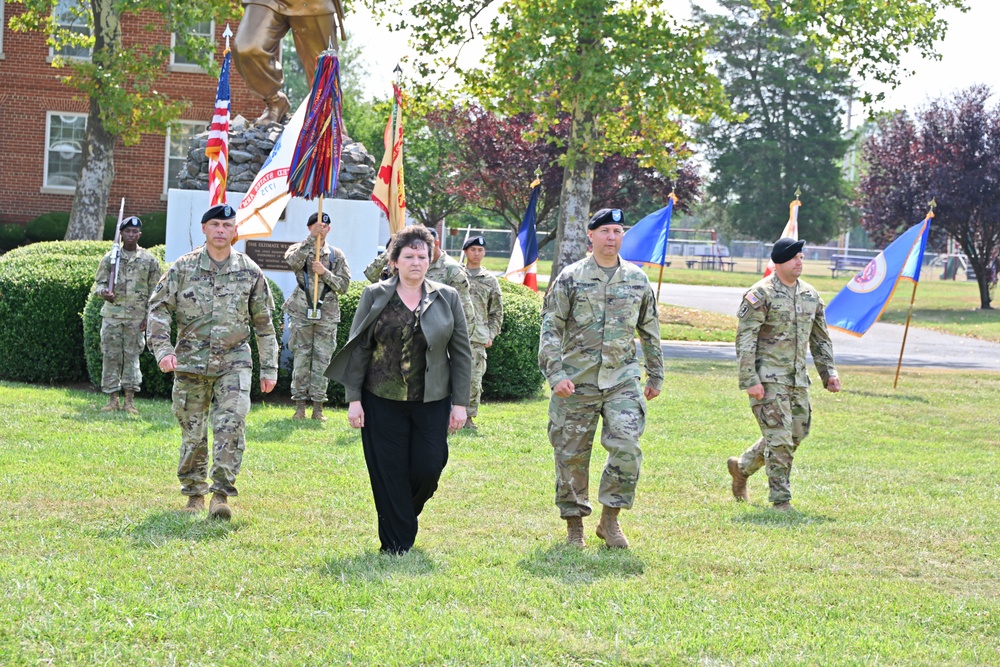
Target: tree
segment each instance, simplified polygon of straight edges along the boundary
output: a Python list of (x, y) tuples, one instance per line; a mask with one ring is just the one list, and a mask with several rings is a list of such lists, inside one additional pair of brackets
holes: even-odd
[[(679, 26), (661, 0), (415, 0), (394, 27), (413, 29), (418, 72), (427, 77), (457, 71), (471, 96), (506, 114), (532, 111), (539, 136), (568, 114), (572, 124), (560, 160), (565, 170), (561, 187), (557, 249), (553, 272), (584, 255), (585, 225), (591, 202), (594, 165), (609, 154), (640, 155), (646, 164), (668, 174), (672, 168), (685, 135), (677, 119), (703, 120), (728, 113), (721, 87), (704, 60), (708, 37), (702, 26)], [(928, 55), (947, 26), (936, 17), (944, 6), (965, 9), (964, 0), (918, 0), (872, 3), (853, 0), (754, 0), (755, 6), (770, 13), (794, 34), (806, 35), (821, 53), (838, 53), (863, 76), (894, 82), (900, 54), (913, 47)], [(485, 44), (486, 57), (481, 65), (463, 68), (455, 51), (481, 36)], [(365, 1), (376, 12), (383, 11), (384, 3)]]
[[(427, 124), (455, 133), (455, 179), (472, 182), (467, 199), (482, 212), (502, 220), (515, 232), (519, 227), (529, 196), (529, 183), (538, 169), (542, 188), (537, 210), (537, 230), (549, 233), (539, 241), (541, 248), (556, 238), (556, 216), (564, 170), (560, 163), (561, 148), (557, 145), (566, 139), (572, 125), (568, 116), (549, 130), (546, 136), (530, 139), (535, 122), (531, 114), (524, 113), (504, 118), (475, 104), (468, 107), (451, 107), (435, 110), (427, 116)], [(612, 154), (595, 166), (591, 205), (595, 208), (616, 207), (635, 212), (628, 220), (638, 220), (641, 216), (665, 205), (670, 191), (676, 191), (684, 210), (699, 197), (700, 179), (696, 166), (688, 160), (678, 161), (676, 178), (671, 178), (650, 167), (644, 167), (638, 157)]]
[[(11, 18), (10, 28), (17, 31), (37, 31), (49, 35), (48, 43), (57, 53), (65, 48), (90, 49), (90, 59), (72, 59), (56, 55), (52, 66), (68, 70), (63, 82), (87, 96), (89, 104), (86, 140), (83, 152), (81, 172), (72, 205), (66, 239), (101, 239), (107, 205), (114, 174), (114, 147), (119, 138), (128, 146), (137, 143), (143, 133), (159, 132), (180, 116), (187, 103), (171, 100), (157, 90), (156, 84), (165, 72), (170, 52), (170, 44), (149, 44), (143, 37), (149, 29), (162, 30), (165, 22), (167, 30), (177, 35), (175, 50), (211, 73), (219, 71), (210, 42), (192, 32), (195, 24), (238, 17), (240, 10), (229, 0), (206, 0), (202, 2), (172, 2), (168, 0), (96, 0), (62, 3), (57, 0), (7, 0), (25, 6), (25, 12)], [(75, 28), (60, 22), (57, 7), (61, 3), (77, 21)], [(123, 40), (123, 20), (135, 34), (133, 39)]]
[(887, 244), (903, 230), (923, 218), (932, 198), (938, 203), (930, 233), (939, 241), (945, 233), (959, 244), (975, 271), (979, 289), (982, 309), (991, 309), (990, 270), (1000, 251), (1000, 105), (986, 106), (993, 93), (988, 87), (979, 85), (935, 101), (911, 117), (903, 111), (880, 119), (877, 131), (864, 142), (863, 156), (868, 166), (859, 186), (862, 223), (872, 239), (881, 245)]
[(716, 120), (702, 126), (700, 133), (715, 175), (708, 189), (715, 202), (725, 209), (733, 230), (760, 239), (776, 239), (785, 224), (787, 206), (799, 186), (803, 193), (803, 215), (808, 237), (818, 242), (832, 237), (843, 225), (849, 193), (840, 167), (850, 141), (842, 136), (841, 101), (852, 94), (847, 82), (849, 73), (840, 65), (816, 50), (816, 46), (803, 37), (790, 34), (785, 26), (752, 6), (752, 0), (720, 0), (728, 15), (710, 15), (698, 9), (696, 16), (710, 26), (716, 39), (712, 51), (718, 55), (718, 70), (734, 110), (745, 119), (740, 123)]

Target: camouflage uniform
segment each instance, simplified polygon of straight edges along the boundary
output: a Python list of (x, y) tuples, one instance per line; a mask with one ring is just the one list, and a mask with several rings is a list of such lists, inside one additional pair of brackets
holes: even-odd
[(469, 330), (472, 353), (472, 391), (470, 403), (467, 413), (470, 418), (478, 415), (478, 408), (482, 390), (482, 379), (487, 367), (487, 352), (486, 343), (496, 338), (501, 331), (503, 320), (503, 311), (502, 296), (497, 278), (483, 269), (473, 270), (466, 269), (466, 273), (470, 283), (470, 294), (475, 316), (475, 320), (469, 320)]
[(365, 268), (363, 273), (371, 283), (376, 283), (385, 278), (391, 277), (393, 272), (388, 265), (389, 257), (388, 249), (375, 257), (369, 265)]
[(538, 363), (551, 388), (566, 378), (575, 384), (575, 393), (566, 399), (553, 394), (550, 401), (548, 435), (554, 450), (556, 469), (556, 503), (563, 518), (590, 515), (592, 510), (588, 498), (589, 461), (599, 415), (603, 417), (601, 443), (609, 453), (601, 480), (598, 499), (602, 506), (631, 509), (639, 476), (642, 456), (638, 441), (645, 428), (646, 403), (640, 383), (641, 373), (633, 336), (638, 332), (643, 351), (648, 386), (659, 391), (663, 383), (663, 367), (656, 300), (644, 272), (624, 261), (610, 278), (592, 256), (564, 268), (547, 294), (542, 318)]
[(321, 320), (307, 320), (307, 310), (312, 307), (314, 275), (312, 271), (312, 263), (315, 258), (316, 237), (309, 235), (304, 241), (290, 246), (285, 253), (285, 260), (295, 273), (298, 284), (284, 304), (284, 311), (289, 317), (289, 346), (294, 358), (291, 392), (292, 399), (298, 401), (326, 402), (328, 382), (325, 374), (337, 345), (337, 331), (340, 318), (339, 294), (346, 294), (350, 284), (350, 270), (343, 252), (326, 244), (321, 249), (320, 260), (328, 270), (319, 278)]
[[(114, 288), (115, 302), (104, 302), (101, 311), (102, 391), (108, 394), (116, 393), (122, 390), (138, 392), (142, 381), (139, 363), (139, 358), (144, 346), (144, 324), (146, 319), (148, 300), (161, 276), (159, 261), (145, 249), (138, 246), (134, 252), (122, 251)], [(111, 250), (100, 261), (95, 281), (94, 294), (100, 296), (101, 292), (109, 288), (110, 275), (113, 267)]]
[(750, 398), (751, 407), (763, 436), (740, 456), (739, 469), (748, 477), (764, 466), (769, 480), (769, 502), (782, 503), (790, 500), (790, 474), (795, 450), (810, 431), (811, 409), (808, 390), (810, 382), (806, 365), (807, 346), (811, 352), (824, 386), (830, 378), (837, 377), (831, 340), (826, 325), (823, 301), (813, 287), (800, 280), (792, 287), (784, 285), (775, 273), (757, 283), (745, 294), (738, 313), (739, 321), (736, 342), (740, 388), (744, 390), (761, 383), (766, 391), (763, 400)]
[[(276, 380), (278, 350), (272, 321), (273, 299), (262, 270), (245, 255), (233, 249), (225, 264), (216, 272), (206, 248), (202, 247), (179, 258), (158, 283), (150, 301), (147, 341), (158, 362), (168, 355), (176, 355), (177, 361), (173, 390), (173, 411), (183, 431), (178, 474), (184, 495), (205, 496), (209, 490), (228, 496), (238, 495), (235, 483), (245, 447), (245, 419), (250, 407), (252, 361), (249, 339), (251, 325), (256, 335), (262, 379)], [(210, 407), (213, 442), (212, 486), (207, 485), (207, 426)], [(171, 314), (177, 320), (177, 343), (171, 346), (170, 335)]]

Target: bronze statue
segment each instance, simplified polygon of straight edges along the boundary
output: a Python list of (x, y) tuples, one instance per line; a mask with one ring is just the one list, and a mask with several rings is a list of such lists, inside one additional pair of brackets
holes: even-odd
[(289, 100), (281, 91), (284, 81), (280, 60), (281, 40), (288, 31), (292, 31), (297, 54), (305, 71), (308, 84), (312, 85), (318, 55), (330, 45), (337, 46), (336, 26), (339, 22), (342, 39), (346, 39), (343, 24), (343, 9), (340, 0), (243, 0), (244, 14), (235, 36), (232, 51), (236, 67), (252, 93), (265, 101), (265, 110), (256, 121), (257, 125), (280, 121), (290, 110)]

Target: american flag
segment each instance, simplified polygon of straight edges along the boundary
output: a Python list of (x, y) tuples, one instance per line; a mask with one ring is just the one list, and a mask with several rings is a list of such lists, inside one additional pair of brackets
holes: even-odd
[(210, 126), (209, 137), (206, 148), (206, 154), (209, 159), (209, 184), (210, 206), (226, 204), (226, 189), (228, 165), (228, 138), (230, 103), (230, 87), (229, 80), (231, 55), (228, 48), (225, 52), (218, 87), (214, 115)]

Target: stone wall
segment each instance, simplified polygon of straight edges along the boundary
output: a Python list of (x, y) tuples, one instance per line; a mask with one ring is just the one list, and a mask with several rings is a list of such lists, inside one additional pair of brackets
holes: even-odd
[[(248, 122), (240, 115), (230, 122), (229, 145), (229, 172), (226, 190), (246, 193), (284, 128), (279, 122), (257, 127)], [(340, 168), (336, 198), (341, 199), (368, 200), (374, 187), (376, 161), (362, 144), (345, 136)], [(208, 159), (205, 153), (208, 137), (208, 131), (193, 138), (186, 162), (180, 173), (179, 184), (180, 189), (208, 190)]]

